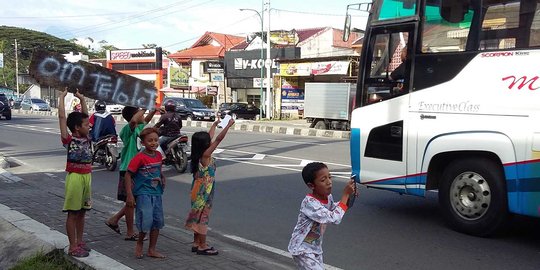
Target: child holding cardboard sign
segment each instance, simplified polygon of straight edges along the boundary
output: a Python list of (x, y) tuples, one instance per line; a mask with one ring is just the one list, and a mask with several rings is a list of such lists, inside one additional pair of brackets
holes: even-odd
[(67, 150), (66, 176), (65, 189), (65, 197), (63, 211), (67, 213), (66, 227), (69, 243), (69, 249), (68, 254), (74, 257), (88, 257), (90, 250), (83, 241), (83, 234), (86, 211), (92, 209), (91, 192), (91, 181), (92, 161), (91, 140), (89, 136), (89, 121), (84, 96), (77, 91), (75, 95), (81, 100), (81, 112), (71, 112), (66, 119), (65, 111), (64, 100), (68, 92), (66, 88), (62, 93), (60, 97), (58, 113), (61, 137), (62, 143)]

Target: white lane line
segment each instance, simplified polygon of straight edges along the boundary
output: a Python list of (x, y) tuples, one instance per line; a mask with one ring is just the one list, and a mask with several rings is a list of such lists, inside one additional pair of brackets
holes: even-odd
[[(290, 157), (275, 155), (266, 155), (267, 157), (271, 157), (285, 159), (299, 161), (304, 165), (309, 163), (313, 161)], [(224, 151), (231, 152), (247, 154), (252, 154), (254, 155), (258, 153), (243, 151), (238, 150), (220, 149), (221, 150), (219, 153), (224, 152)], [(333, 165), (342, 167), (351, 168), (351, 167), (352, 166), (343, 164), (328, 162), (323, 162), (328, 165)], [(219, 152), (214, 151), (214, 153), (218, 153)], [(226, 158), (221, 158), (224, 159)]]
[[(240, 160), (232, 160), (228, 158), (225, 158), (215, 157), (215, 159), (228, 161), (240, 163), (257, 166), (272, 168), (276, 169), (300, 172), (303, 170), (301, 169), (287, 168), (290, 166), (285, 165), (281, 165), (281, 164), (276, 166), (251, 162)], [(340, 178), (348, 180), (351, 178), (348, 176), (344, 176), (337, 175), (333, 176), (336, 178)], [(330, 173), (332, 174), (336, 174), (337, 173), (331, 171)]]
[[(262, 249), (273, 253), (287, 257), (292, 259), (292, 257), (289, 252), (284, 251), (261, 243), (250, 240), (238, 236), (232, 235), (224, 234), (222, 235), (230, 239)], [(324, 264), (324, 269), (335, 270), (343, 270), (340, 268), (336, 267), (326, 264)]]
[(295, 144), (303, 144), (320, 145), (327, 145), (324, 143), (317, 143), (309, 142), (295, 141), (281, 140), (271, 139), (267, 139), (267, 141), (281, 142)]

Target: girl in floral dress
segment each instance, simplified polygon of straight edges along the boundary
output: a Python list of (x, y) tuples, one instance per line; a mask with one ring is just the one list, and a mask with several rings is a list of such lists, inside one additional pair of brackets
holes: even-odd
[(215, 186), (215, 174), (216, 168), (215, 161), (212, 154), (217, 147), (224, 138), (230, 127), (235, 123), (232, 119), (228, 123), (212, 142), (214, 134), (219, 121), (214, 122), (209, 132), (197, 132), (192, 135), (191, 158), (191, 170), (193, 175), (193, 179), (191, 191), (191, 208), (186, 221), (185, 227), (194, 232), (194, 240), (191, 251), (201, 255), (217, 255), (218, 251), (212, 247), (208, 246), (206, 239), (209, 217), (212, 206)]

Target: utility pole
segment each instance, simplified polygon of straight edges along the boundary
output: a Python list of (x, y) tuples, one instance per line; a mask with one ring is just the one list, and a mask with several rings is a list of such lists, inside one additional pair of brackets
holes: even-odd
[(15, 67), (16, 83), (17, 97), (19, 97), (19, 90), (18, 73), (18, 46), (17, 39), (15, 39), (15, 45), (14, 43), (15, 51)]
[[(264, 94), (263, 90), (264, 74), (264, 68), (265, 66), (264, 61), (264, 57), (263, 53), (264, 49), (263, 35), (264, 31), (264, 23), (263, 14), (265, 14), (253, 9), (240, 9), (240, 11), (244, 11), (247, 10), (255, 12), (258, 16), (260, 20), (261, 25), (260, 38), (260, 46), (261, 44), (260, 53), (260, 60), (262, 63), (260, 66), (260, 80), (259, 82), (260, 86), (259, 119), (263, 119), (263, 108), (265, 105), (264, 99), (263, 98)], [(262, 5), (261, 10), (263, 12), (264, 8), (264, 2), (261, 1)]]
[(267, 71), (266, 75), (267, 75), (266, 82), (267, 80), (266, 93), (266, 118), (271, 120), (273, 111), (272, 110), (272, 98), (271, 89), (272, 67), (271, 51), (270, 34), (270, 0), (265, 0), (264, 4), (265, 8), (264, 10), (267, 14), (266, 18), (267, 20), (267, 30), (266, 41), (267, 45), (266, 56), (266, 60), (265, 64)]

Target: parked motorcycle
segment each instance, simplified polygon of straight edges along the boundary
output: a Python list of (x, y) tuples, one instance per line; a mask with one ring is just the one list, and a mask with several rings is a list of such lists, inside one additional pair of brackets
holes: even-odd
[(164, 157), (163, 164), (166, 165), (173, 165), (177, 171), (177, 172), (182, 173), (186, 171), (188, 163), (188, 154), (189, 150), (188, 141), (188, 136), (184, 134), (180, 134), (169, 142), (168, 141), (166, 149), (162, 149), (164, 153)]
[(114, 171), (117, 166), (117, 161), (119, 157), (118, 146), (118, 139), (116, 135), (108, 135), (101, 138), (97, 142), (93, 144), (93, 162), (98, 163), (105, 166), (109, 171)]

